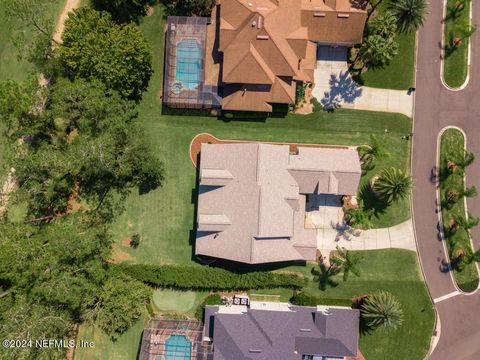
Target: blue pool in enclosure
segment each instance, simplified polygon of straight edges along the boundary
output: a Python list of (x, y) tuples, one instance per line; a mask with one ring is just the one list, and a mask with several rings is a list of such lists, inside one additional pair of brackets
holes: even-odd
[(203, 55), (199, 43), (194, 39), (183, 39), (177, 44), (176, 55), (176, 80), (181, 84), (183, 88), (192, 89), (196, 88), (200, 83), (201, 80), (202, 64)]
[(186, 336), (182, 335), (172, 335), (165, 341), (165, 360), (191, 360), (192, 345), (190, 341), (188, 340)]

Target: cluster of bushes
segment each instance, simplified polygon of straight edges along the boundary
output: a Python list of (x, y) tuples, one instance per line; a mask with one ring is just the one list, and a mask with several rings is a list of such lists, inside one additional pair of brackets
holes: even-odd
[(221, 303), (221, 296), (218, 294), (210, 294), (210, 295), (206, 297), (202, 303), (198, 306), (195, 312), (195, 318), (200, 321), (204, 321), (205, 311), (205, 306), (208, 305), (220, 305)]
[(181, 289), (210, 290), (239, 290), (269, 288), (280, 288), (301, 289), (305, 284), (305, 279), (299, 275), (291, 274), (284, 274), (268, 272), (254, 272), (242, 274), (228, 271), (221, 268), (173, 265), (161, 265), (161, 266), (145, 264), (112, 264), (111, 266), (116, 268), (133, 278), (153, 286), (170, 287)]
[(323, 305), (342, 306), (351, 307), (353, 303), (351, 299), (344, 298), (340, 299), (334, 298), (321, 298), (307, 294), (303, 292), (299, 292), (294, 294), (290, 299), (290, 303), (299, 306), (312, 306)]

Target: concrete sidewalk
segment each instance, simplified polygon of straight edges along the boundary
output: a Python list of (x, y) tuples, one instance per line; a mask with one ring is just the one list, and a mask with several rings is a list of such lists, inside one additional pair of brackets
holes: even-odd
[(368, 250), (392, 248), (398, 248), (416, 251), (416, 246), (412, 221), (410, 219), (400, 224), (389, 228), (374, 229), (361, 231), (359, 230), (353, 230), (341, 223), (329, 227), (317, 228), (317, 248), (323, 252), (335, 249), (338, 246), (351, 250)]
[(317, 56), (317, 68), (315, 71), (315, 84), (313, 90), (313, 94), (322, 105), (326, 108), (337, 108), (339, 107), (363, 110), (393, 112), (404, 114), (410, 118), (413, 114), (413, 104), (414, 96), (407, 93), (408, 91), (371, 88), (358, 85), (350, 76), (348, 72), (347, 57), (347, 49), (343, 47), (336, 48), (324, 46), (319, 46)]

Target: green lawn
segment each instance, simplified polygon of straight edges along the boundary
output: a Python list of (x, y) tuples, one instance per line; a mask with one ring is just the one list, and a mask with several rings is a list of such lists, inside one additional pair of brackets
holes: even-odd
[[(142, 29), (150, 42), (154, 53), (154, 74), (148, 91), (139, 107), (139, 118), (146, 129), (147, 137), (164, 163), (165, 179), (163, 186), (147, 194), (141, 195), (135, 192), (128, 198), (125, 211), (113, 225), (113, 233), (116, 243), (117, 260), (128, 260), (151, 263), (190, 263), (192, 258), (192, 244), (188, 242), (193, 233), (196, 172), (189, 159), (189, 144), (193, 137), (200, 132), (209, 132), (220, 138), (288, 141), (299, 142), (358, 145), (368, 143), (370, 134), (377, 134), (380, 139), (384, 139), (390, 156), (380, 160), (378, 165), (362, 179), (362, 184), (367, 183), (371, 177), (387, 166), (397, 166), (409, 171), (410, 143), (401, 139), (403, 135), (410, 133), (411, 121), (405, 116), (398, 114), (345, 110), (341, 109), (332, 113), (323, 112), (307, 115), (289, 115), (285, 118), (269, 118), (265, 122), (245, 121), (237, 121), (225, 122), (214, 117), (162, 115), (159, 95), (161, 87), (163, 63), (162, 58), (163, 40), (160, 35), (164, 24), (160, 8), (158, 5), (153, 16), (145, 19), (142, 25)], [(384, 209), (378, 209), (378, 215), (373, 220), (375, 227), (385, 227), (401, 223), (410, 217), (408, 200)], [(142, 237), (142, 242), (136, 250), (122, 245), (122, 240), (138, 232)]]
[[(414, 85), (415, 48), (416, 37), (415, 33), (409, 33), (407, 34), (401, 34), (397, 35), (396, 40), (399, 44), (399, 49), (398, 54), (392, 60), (389, 65), (382, 69), (374, 70), (369, 70), (354, 80), (365, 86), (377, 88), (382, 88), (400, 90), (405, 90)], [(379, 7), (379, 11), (386, 11), (389, 2), (395, 0), (385, 0)]]
[[(464, 228), (459, 228), (453, 235), (449, 236), (450, 220), (456, 217), (465, 217), (465, 208), (463, 199), (461, 199), (449, 209), (445, 206), (442, 206), (442, 219), (443, 225), (446, 230), (445, 233), (448, 238), (446, 241), (451, 260), (455, 258), (455, 248), (458, 247), (471, 250), (470, 235)], [(443, 134), (441, 138), (440, 169), (445, 169), (449, 160), (459, 164), (464, 153), (464, 148), (465, 140), (463, 135), (459, 130), (453, 129), (448, 129)], [(474, 291), (478, 286), (479, 278), (475, 263), (467, 265), (463, 270), (454, 269), (454, 277), (459, 287), (466, 292)], [(449, 189), (463, 190), (464, 186), (463, 174), (458, 170), (446, 178), (446, 175), (441, 177), (441, 182), (440, 191), (442, 204), (446, 201), (446, 191)]]
[[(19, 59), (18, 56), (19, 53), (12, 40), (12, 38), (23, 32), (26, 39), (31, 38), (34, 34), (33, 30), (29, 28), (20, 20), (9, 20), (5, 12), (6, 6), (6, 1), (0, 1), (0, 81), (9, 79), (19, 81), (24, 80), (34, 69), (33, 65), (29, 63), (26, 59)], [(66, 0), (53, 0), (51, 1), (45, 1), (45, 16), (49, 18), (54, 24)]]
[(85, 324), (80, 326), (77, 338), (77, 342), (81, 340), (94, 342), (94, 347), (90, 348), (77, 348), (75, 352), (75, 360), (103, 360), (107, 359), (124, 360), (132, 360), (137, 359), (137, 354), (140, 348), (142, 332), (147, 322), (147, 315), (143, 315), (126, 333), (119, 337), (117, 341), (113, 341), (100, 329), (95, 326)]
[[(445, 24), (444, 35), (444, 47), (445, 54), (443, 74), (444, 80), (447, 85), (453, 88), (460, 87), (465, 81), (467, 76), (467, 72), (468, 49), (469, 39), (464, 39), (460, 45), (455, 48), (452, 44), (455, 37), (460, 37), (462, 27), (464, 27), (465, 22), (469, 22), (470, 8), (470, 3), (467, 1), (467, 5), (458, 13), (458, 17), (451, 17), (448, 12)], [(448, 7), (454, 7), (458, 0), (447, 0)]]
[(204, 299), (208, 296), (209, 292), (189, 291), (182, 291), (166, 289), (154, 289), (152, 300), (156, 311), (163, 313), (184, 315), (190, 318), (193, 318), (197, 307), (201, 304)]

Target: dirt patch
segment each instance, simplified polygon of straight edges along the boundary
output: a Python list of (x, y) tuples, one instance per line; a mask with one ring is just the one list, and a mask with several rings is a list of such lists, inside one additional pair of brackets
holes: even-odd
[[(197, 168), (197, 162), (199, 159), (200, 152), (202, 143), (220, 144), (239, 143), (254, 143), (257, 141), (239, 140), (232, 140), (228, 139), (224, 140), (219, 139), (213, 135), (208, 133), (200, 133), (195, 136), (192, 140), (189, 147), (190, 157), (193, 165)], [(261, 142), (266, 144), (283, 145), (290, 145), (290, 152), (294, 153), (298, 151), (298, 147), (330, 148), (340, 148), (345, 149), (349, 147), (347, 146), (326, 144), (315, 144), (299, 143), (277, 142)]]
[(313, 95), (312, 94), (313, 86), (307, 86), (305, 89), (305, 94), (304, 101), (297, 107), (296, 107), (294, 112), (298, 114), (309, 114), (313, 112), (313, 108), (312, 99)]
[(122, 246), (126, 247), (130, 247), (132, 238), (130, 237), (128, 237), (124, 239), (121, 242)]
[(115, 247), (114, 246), (111, 256), (111, 262), (118, 263), (125, 261), (133, 260), (134, 259), (130, 254)]
[(58, 19), (53, 36), (53, 40), (58, 43), (61, 43), (61, 39), (64, 29), (64, 25), (65, 21), (68, 17), (68, 13), (74, 9), (78, 8), (80, 6), (81, 0), (67, 0), (63, 9), (58, 18)]

